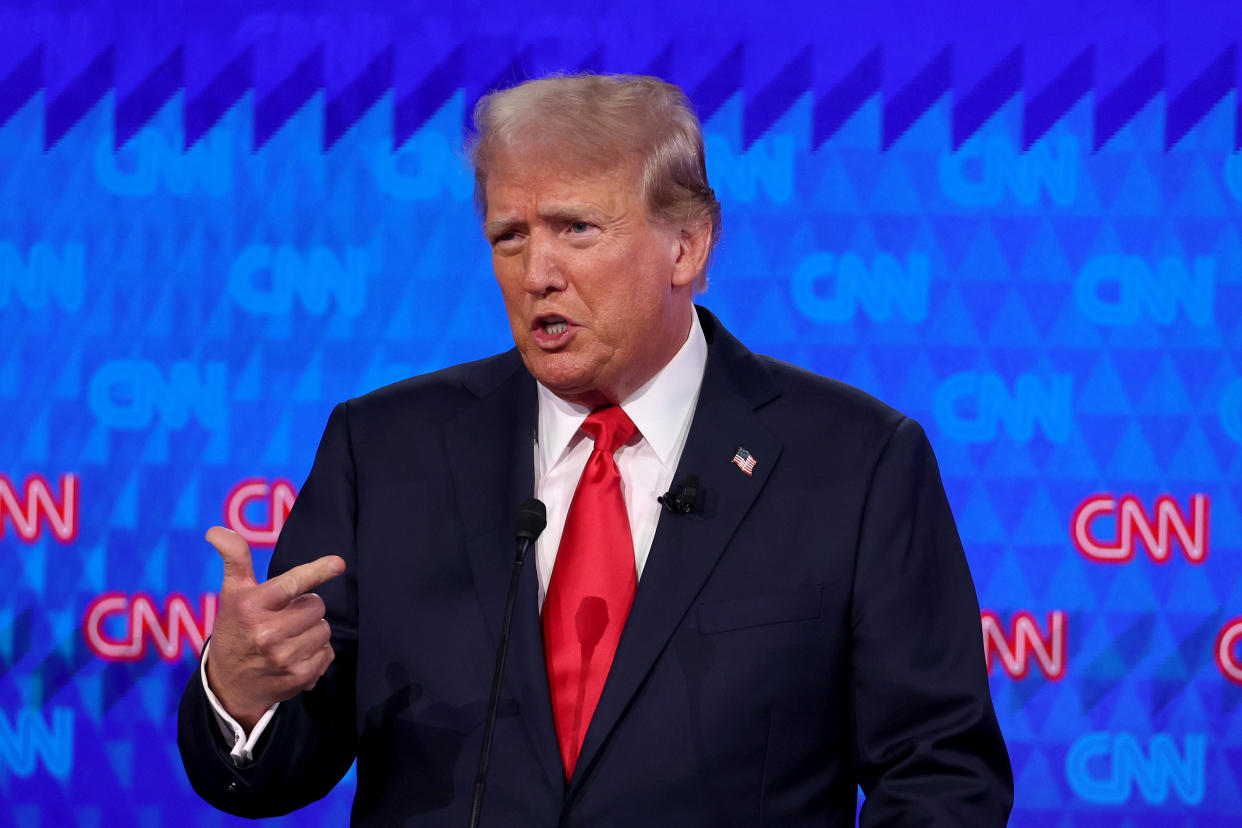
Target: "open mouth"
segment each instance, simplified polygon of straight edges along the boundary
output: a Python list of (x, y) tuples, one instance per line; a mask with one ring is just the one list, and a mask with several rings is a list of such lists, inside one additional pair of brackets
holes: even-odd
[(555, 336), (563, 333), (569, 328), (569, 323), (562, 318), (553, 316), (545, 318), (538, 322), (543, 332), (551, 336)]

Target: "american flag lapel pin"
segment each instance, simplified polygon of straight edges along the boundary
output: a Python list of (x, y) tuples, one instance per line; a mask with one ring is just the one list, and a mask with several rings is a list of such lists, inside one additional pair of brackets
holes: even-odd
[(754, 474), (753, 473), (757, 460), (751, 453), (741, 446), (738, 446), (733, 457), (731, 462), (749, 476)]

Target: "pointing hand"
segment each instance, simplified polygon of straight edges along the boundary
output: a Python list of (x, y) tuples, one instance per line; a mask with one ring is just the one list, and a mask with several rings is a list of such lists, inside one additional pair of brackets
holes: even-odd
[(239, 534), (217, 525), (208, 531), (205, 538), (217, 550), (224, 562), (224, 574), (206, 669), (208, 682), (214, 695), (248, 733), (270, 707), (313, 687), (334, 659), (323, 599), (310, 591), (345, 571), (345, 562), (338, 556), (326, 556), (291, 569), (261, 584), (256, 581), (248, 544)]

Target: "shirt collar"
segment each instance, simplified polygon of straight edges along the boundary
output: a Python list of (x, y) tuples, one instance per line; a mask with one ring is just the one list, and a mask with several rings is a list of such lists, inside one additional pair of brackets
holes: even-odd
[[(686, 341), (669, 362), (646, 383), (619, 404), (663, 463), (668, 466), (693, 413), (707, 360), (707, 343), (696, 312), (692, 311), (692, 325)], [(592, 409), (561, 399), (541, 384), (537, 384), (539, 405), (538, 448), (545, 469), (550, 468), (560, 460)]]

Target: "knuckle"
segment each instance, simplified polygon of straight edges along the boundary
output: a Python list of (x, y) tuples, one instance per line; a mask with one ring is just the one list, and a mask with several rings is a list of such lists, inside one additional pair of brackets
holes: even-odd
[(262, 626), (255, 629), (253, 636), (253, 640), (256, 647), (260, 652), (271, 657), (277, 643), (277, 638), (275, 630), (269, 626)]
[(322, 670), (315, 669), (309, 661), (300, 666), (294, 675), (294, 679), (298, 688), (303, 690), (312, 688), (322, 674)]
[(274, 653), (274, 660), (277, 666), (284, 671), (292, 673), (297, 671), (298, 666), (299, 656), (295, 642), (291, 641), (283, 641), (280, 646)]
[(300, 593), (297, 576), (290, 572), (286, 572), (277, 579), (280, 587), (286, 598), (291, 600), (297, 597)]

